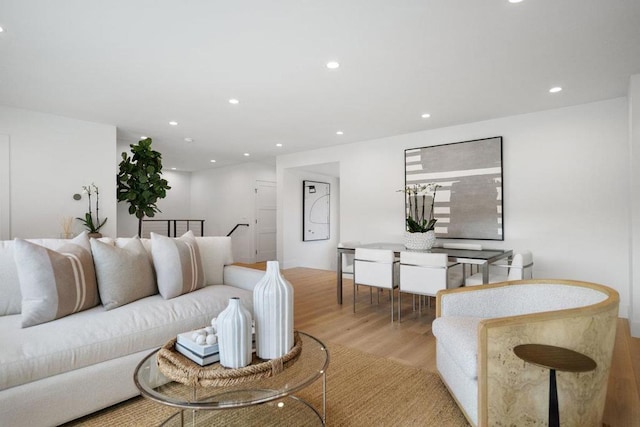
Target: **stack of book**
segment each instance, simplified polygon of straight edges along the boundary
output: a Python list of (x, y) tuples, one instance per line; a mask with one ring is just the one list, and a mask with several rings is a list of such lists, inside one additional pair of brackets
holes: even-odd
[(202, 366), (205, 366), (220, 361), (218, 343), (210, 344), (198, 344), (193, 338), (193, 332), (185, 332), (177, 335), (175, 349), (186, 357)]
[[(205, 336), (213, 334), (208, 333), (204, 333), (204, 330), (197, 330), (199, 331), (194, 331), (178, 334), (175, 346), (176, 351), (177, 351), (186, 357), (202, 366), (210, 365), (220, 360), (219, 353), (219, 345), (216, 338), (216, 342), (212, 344), (199, 344), (196, 340), (198, 333)], [(255, 329), (252, 327), (252, 351), (255, 352)]]

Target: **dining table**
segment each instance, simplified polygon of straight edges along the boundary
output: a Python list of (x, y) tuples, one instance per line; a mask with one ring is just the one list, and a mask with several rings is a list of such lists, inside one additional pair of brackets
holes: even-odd
[(343, 274), (342, 269), (342, 258), (344, 254), (354, 254), (356, 247), (360, 248), (392, 250), (398, 257), (402, 251), (437, 253), (446, 253), (450, 262), (473, 265), (477, 266), (482, 273), (482, 278), (483, 284), (488, 283), (489, 277), (489, 265), (501, 259), (509, 258), (513, 256), (513, 250), (507, 249), (471, 249), (456, 247), (435, 247), (425, 250), (412, 250), (408, 249), (401, 243), (371, 243), (367, 244), (359, 244), (355, 246), (344, 245), (337, 248), (337, 300), (338, 304), (342, 304), (342, 290), (343, 286), (342, 279)]

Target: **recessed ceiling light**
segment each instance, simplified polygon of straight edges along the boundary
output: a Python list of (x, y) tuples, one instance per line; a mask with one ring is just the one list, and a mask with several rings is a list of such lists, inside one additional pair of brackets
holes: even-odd
[(427, 113), (425, 113), (420, 116), (423, 118), (430, 118), (431, 116), (431, 114)]
[(340, 64), (338, 62), (334, 61), (331, 61), (327, 63), (326, 66), (328, 69), (336, 69), (340, 67)]
[(0, 26), (0, 33), (4, 31), (3, 27)]
[(174, 121), (170, 121), (169, 124), (173, 126), (177, 126), (178, 124), (178, 122)]
[(176, 167), (172, 167), (171, 170), (177, 170), (177, 168)]
[(250, 153), (244, 153), (243, 155), (246, 157), (250, 156)]
[(519, 3), (523, 1), (524, 0), (509, 0), (509, 3)]
[(213, 159), (209, 161), (212, 163), (216, 163), (216, 161), (217, 160)]
[(144, 136), (144, 135), (140, 137), (140, 140), (144, 140), (147, 139), (147, 136)]
[(230, 99), (229, 98), (229, 103), (233, 104), (236, 105), (234, 104), (239, 104), (239, 100), (234, 98)]
[(342, 135), (345, 133), (342, 131), (338, 131), (337, 130), (336, 135)]
[(562, 87), (556, 86), (557, 87), (553, 87), (550, 89), (549, 90), (550, 93), (557, 93), (563, 90)]
[(277, 142), (276, 147), (281, 147), (284, 145), (282, 143), (278, 143)]
[(194, 140), (193, 138), (187, 137), (188, 138), (184, 138), (184, 141), (188, 143), (192, 143)]

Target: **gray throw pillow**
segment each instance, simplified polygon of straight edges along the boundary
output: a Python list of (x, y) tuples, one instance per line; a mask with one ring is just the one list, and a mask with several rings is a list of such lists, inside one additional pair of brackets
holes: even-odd
[(90, 241), (92, 250), (100, 298), (105, 309), (109, 310), (157, 293), (157, 289), (154, 279), (152, 266), (144, 246), (138, 238), (133, 238), (125, 246), (119, 247), (94, 239)]

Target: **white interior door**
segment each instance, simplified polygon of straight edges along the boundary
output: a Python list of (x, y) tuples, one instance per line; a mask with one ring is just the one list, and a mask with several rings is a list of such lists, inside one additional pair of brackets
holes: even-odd
[(0, 135), (0, 240), (11, 240), (10, 223), (10, 152), (9, 135)]
[(256, 225), (255, 229), (256, 253), (256, 262), (275, 260), (277, 255), (276, 252), (276, 183), (268, 181), (256, 181)]

